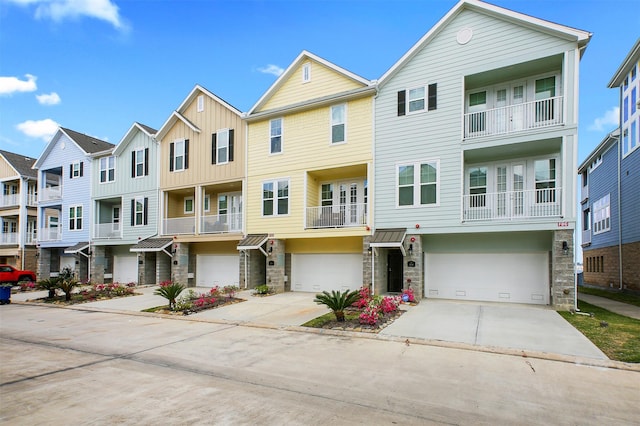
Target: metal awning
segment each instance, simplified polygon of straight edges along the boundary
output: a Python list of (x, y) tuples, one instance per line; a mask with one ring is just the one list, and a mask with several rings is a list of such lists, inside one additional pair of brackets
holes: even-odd
[(406, 234), (406, 228), (392, 228), (388, 229), (376, 229), (370, 241), (370, 247), (387, 248), (399, 248), (404, 255), (406, 255), (403, 244)]
[(236, 250), (249, 250), (256, 249), (261, 251), (266, 256), (267, 254), (262, 247), (268, 239), (268, 234), (249, 234), (243, 239), (239, 243)]
[(172, 258), (173, 254), (165, 249), (170, 246), (173, 242), (173, 238), (148, 238), (130, 247), (130, 252), (158, 252), (163, 251)]
[(65, 254), (79, 254), (77, 253), (83, 254), (82, 251), (89, 248), (90, 244), (89, 242), (79, 242), (73, 246), (66, 248), (64, 251)]

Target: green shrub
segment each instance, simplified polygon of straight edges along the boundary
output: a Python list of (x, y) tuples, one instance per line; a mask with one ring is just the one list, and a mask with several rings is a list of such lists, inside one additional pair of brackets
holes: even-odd
[(263, 285), (256, 286), (254, 290), (254, 294), (263, 295), (271, 294), (273, 291), (267, 284), (263, 284)]
[(325, 305), (332, 310), (338, 322), (344, 322), (345, 320), (344, 310), (358, 300), (360, 296), (358, 291), (352, 291), (346, 290), (343, 292), (332, 290), (331, 294), (324, 290), (322, 294), (316, 294), (314, 302)]
[(73, 289), (78, 285), (77, 281), (73, 279), (63, 279), (58, 282), (58, 288), (65, 293), (65, 301), (70, 301)]
[(56, 277), (45, 279), (37, 282), (38, 288), (44, 290), (48, 290), (48, 298), (51, 299), (55, 298), (55, 293), (60, 281), (60, 279)]
[(163, 297), (169, 301), (169, 310), (175, 310), (177, 296), (178, 297), (186, 287), (183, 285), (178, 283), (174, 283), (170, 281), (165, 282), (161, 283), (159, 288), (154, 291), (154, 295), (159, 295)]

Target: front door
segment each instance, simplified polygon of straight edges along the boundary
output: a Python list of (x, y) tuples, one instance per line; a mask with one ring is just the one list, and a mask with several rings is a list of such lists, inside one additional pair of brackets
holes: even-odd
[(497, 216), (510, 218), (522, 216), (524, 212), (524, 165), (520, 163), (496, 166), (496, 175), (497, 211), (495, 212)]
[(394, 249), (389, 251), (387, 258), (387, 291), (389, 292), (398, 293), (402, 291), (403, 283), (403, 269), (404, 257), (399, 249)]
[(114, 234), (115, 234), (119, 233), (120, 229), (120, 210), (121, 210), (120, 206), (114, 206), (112, 209), (112, 230)]

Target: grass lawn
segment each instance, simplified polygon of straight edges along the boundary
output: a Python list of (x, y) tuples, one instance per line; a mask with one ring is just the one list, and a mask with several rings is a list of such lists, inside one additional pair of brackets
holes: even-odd
[[(301, 325), (306, 327), (321, 328), (326, 324), (336, 320), (335, 316), (333, 312), (328, 313), (323, 315), (319, 317), (313, 319)], [(359, 312), (355, 312), (345, 311), (345, 321), (350, 321), (359, 320)]]
[(603, 289), (584, 287), (580, 286), (578, 289), (578, 293), (586, 294), (591, 295), (598, 296), (625, 303), (631, 304), (640, 307), (640, 296), (626, 292), (612, 291)]
[[(635, 319), (616, 314), (579, 300), (578, 307), (582, 312), (593, 313), (594, 317), (574, 314), (567, 312), (559, 312), (564, 318), (587, 337), (611, 359), (631, 363), (640, 363), (640, 320)], [(602, 320), (609, 324), (605, 327), (601, 327)]]

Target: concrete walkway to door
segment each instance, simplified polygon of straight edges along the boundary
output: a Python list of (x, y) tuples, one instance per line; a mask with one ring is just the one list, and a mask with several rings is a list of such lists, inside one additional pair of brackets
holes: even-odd
[(462, 343), (471, 345), (534, 351), (599, 359), (609, 359), (594, 344), (565, 320), (555, 311), (549, 308), (528, 305), (424, 299), (416, 306), (410, 307), (406, 313), (379, 333), (383, 335)]

